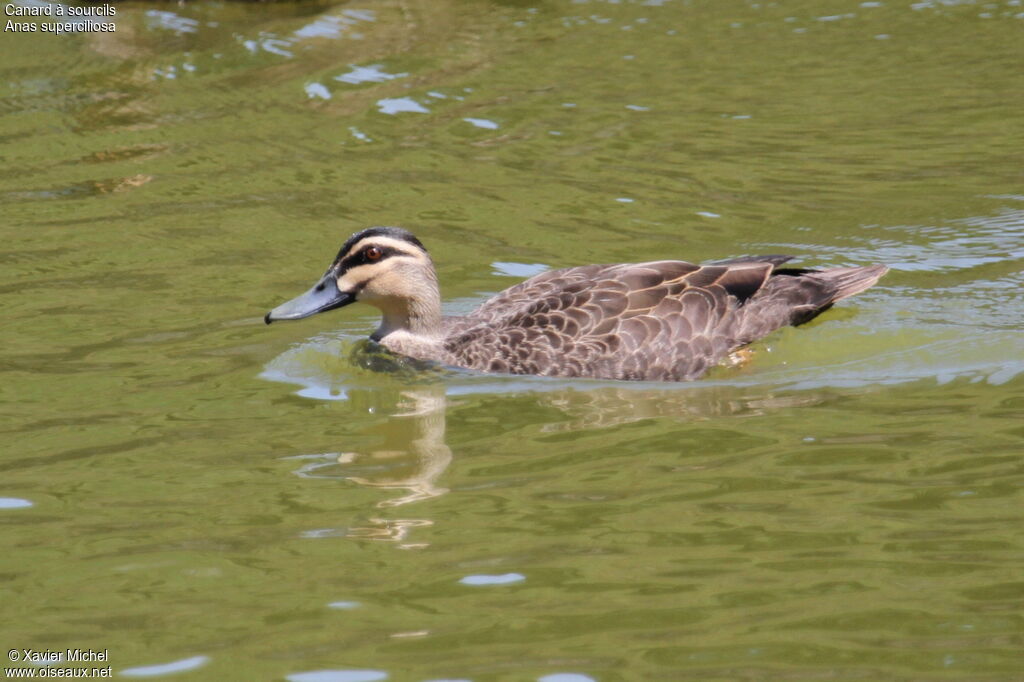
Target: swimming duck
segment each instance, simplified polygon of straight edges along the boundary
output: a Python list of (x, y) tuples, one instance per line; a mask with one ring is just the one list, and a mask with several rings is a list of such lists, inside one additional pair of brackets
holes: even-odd
[(868, 289), (889, 269), (883, 265), (817, 270), (778, 267), (792, 257), (777, 255), (738, 258), (702, 265), (672, 260), (572, 267), (539, 274), (496, 295), (464, 317), (442, 317), (440, 292), (434, 265), (425, 247), (412, 233), (398, 227), (371, 227), (349, 237), (322, 278), (308, 292), (269, 311), (264, 322), (299, 319), (361, 301), (382, 310), (382, 322), (370, 338), (391, 351), (412, 358), (487, 372), (627, 380), (682, 381), (695, 379), (742, 347), (784, 326), (806, 323), (839, 300)]

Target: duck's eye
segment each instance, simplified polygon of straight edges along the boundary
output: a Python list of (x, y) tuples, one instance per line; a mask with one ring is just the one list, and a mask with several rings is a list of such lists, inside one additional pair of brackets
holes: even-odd
[(383, 252), (381, 248), (375, 246), (371, 246), (365, 251), (365, 255), (368, 260), (373, 261), (377, 261), (383, 256)]

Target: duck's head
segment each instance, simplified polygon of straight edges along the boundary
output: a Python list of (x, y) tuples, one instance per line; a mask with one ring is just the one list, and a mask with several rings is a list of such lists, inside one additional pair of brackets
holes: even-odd
[(408, 231), (395, 227), (371, 227), (352, 235), (343, 245), (334, 261), (321, 278), (309, 291), (271, 310), (264, 319), (267, 324), (279, 320), (294, 320), (342, 307), (357, 301), (368, 303), (383, 310), (386, 318), (408, 316), (410, 308), (415, 308), (425, 299), (438, 298), (436, 277), (431, 259), (422, 243)]

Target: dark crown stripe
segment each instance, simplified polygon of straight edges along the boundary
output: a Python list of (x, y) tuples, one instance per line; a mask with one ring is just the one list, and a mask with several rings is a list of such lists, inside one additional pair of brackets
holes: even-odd
[(395, 256), (409, 256), (410, 254), (404, 250), (382, 245), (376, 245), (382, 252), (381, 257), (375, 260), (371, 260), (366, 256), (369, 246), (360, 250), (341, 259), (339, 266), (339, 273), (342, 273), (354, 267), (366, 264), (381, 262), (386, 259)]

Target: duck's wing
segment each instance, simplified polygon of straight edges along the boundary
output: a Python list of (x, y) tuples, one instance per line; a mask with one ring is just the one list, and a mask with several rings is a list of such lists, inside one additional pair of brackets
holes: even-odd
[[(763, 285), (774, 267), (791, 260), (793, 256), (769, 255), (738, 258), (701, 265), (680, 261), (657, 261), (641, 263), (580, 266), (542, 273), (495, 295), (467, 316), (471, 320), (493, 323), (514, 318), (520, 315), (582, 307), (588, 304), (594, 304), (607, 308), (605, 318), (623, 312), (616, 295), (645, 291), (651, 292), (637, 299), (653, 300), (681, 292), (685, 288), (718, 285), (742, 301), (750, 297)], [(602, 320), (600, 316), (593, 319), (596, 324)]]
[(447, 341), (449, 352), (464, 366), (500, 372), (635, 379), (676, 380), (690, 378), (726, 355), (734, 346), (734, 330), (740, 320), (733, 313), (762, 289), (774, 266), (772, 262), (745, 262), (726, 265), (697, 265), (680, 261), (658, 261), (646, 263), (586, 266), (544, 273), (496, 295), (467, 317), (479, 323)]
[(889, 268), (880, 265), (819, 271), (778, 267), (788, 256), (748, 257), (704, 266), (677, 261), (579, 267), (545, 273), (497, 295), (469, 316), (465, 330), (446, 339), (446, 347), (457, 365), (495, 372), (640, 380), (687, 380), (697, 378), (733, 351), (781, 327), (810, 320), (838, 300), (860, 292), (876, 283)]
[(512, 318), (529, 312), (534, 304), (543, 299), (550, 297), (564, 297), (562, 307), (577, 303), (577, 295), (592, 288), (595, 282), (603, 279), (603, 274), (615, 266), (611, 265), (587, 265), (546, 272), (532, 277), (497, 294), (467, 315), (467, 318), (484, 323), (491, 323)]

